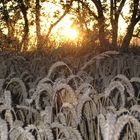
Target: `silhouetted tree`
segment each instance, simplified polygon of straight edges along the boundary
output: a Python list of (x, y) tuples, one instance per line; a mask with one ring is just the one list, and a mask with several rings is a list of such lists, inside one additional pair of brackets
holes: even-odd
[[(0, 47), (4, 48), (1, 50), (9, 49), (13, 49), (17, 50), (17, 49), (19, 46), (19, 41), (15, 34), (16, 34), (16, 23), (20, 18), (20, 12), (18, 6), (15, 1), (5, 0), (1, 0), (0, 3), (0, 26), (1, 34), (3, 37), (1, 39), (1, 45), (4, 45)], [(4, 31), (8, 31), (7, 33)]]
[[(132, 13), (129, 14), (132, 14), (129, 25), (128, 26), (127, 31), (122, 43), (122, 50), (126, 51), (128, 48), (131, 40), (133, 36), (134, 29), (136, 25), (140, 20), (140, 0), (135, 0), (131, 1), (133, 2), (131, 6), (130, 12)], [(132, 8), (132, 11), (131, 10)]]
[(28, 39), (29, 33), (29, 29), (28, 16), (27, 17), (28, 11), (29, 1), (27, 0), (16, 0), (20, 9), (23, 16), (24, 22), (24, 32), (22, 38), (21, 44), (19, 44), (23, 47), (19, 49), (22, 49), (20, 50), (26, 51), (28, 48), (28, 41), (29, 37)]
[(8, 31), (8, 37), (14, 36), (13, 35), (14, 31), (13, 33), (14, 27), (13, 28), (14, 25), (12, 23), (12, 19), (11, 19), (9, 14), (11, 10), (12, 9), (8, 9), (7, 6), (8, 1), (4, 0), (2, 0), (0, 1), (1, 7), (0, 6), (1, 18), (2, 16), (1, 20), (3, 20), (6, 24)]
[[(93, 0), (89, 1), (92, 2), (94, 4), (95, 8), (90, 6), (89, 7), (89, 3), (85, 1), (81, 0), (80, 1), (85, 8), (89, 11), (90, 15), (94, 17), (94, 19), (97, 23), (98, 27), (98, 34), (100, 45), (101, 46), (106, 46), (108, 43), (108, 41), (106, 37), (107, 36), (106, 33), (106, 25), (107, 27), (106, 23), (106, 19), (104, 14), (106, 13), (106, 8), (105, 1), (103, 2), (100, 1), (102, 0)], [(96, 11), (98, 12), (95, 12)]]
[[(125, 4), (126, 0), (120, 0), (122, 1), (118, 0), (110, 0), (110, 19), (112, 28), (111, 32), (112, 30), (112, 45), (113, 47), (117, 47), (117, 43), (118, 33), (118, 24), (120, 15)], [(119, 6), (118, 4), (119, 2)]]
[(40, 49), (41, 49), (40, 40), (41, 42), (41, 36), (40, 29), (41, 31), (40, 22), (40, 9), (41, 5), (40, 4), (40, 0), (36, 0), (35, 6), (36, 4), (35, 8), (36, 22), (36, 29), (37, 43), (37, 48)]

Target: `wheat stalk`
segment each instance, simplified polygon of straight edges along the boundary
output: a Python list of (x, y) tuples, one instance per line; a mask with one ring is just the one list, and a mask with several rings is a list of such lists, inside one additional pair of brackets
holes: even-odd
[[(75, 93), (71, 87), (69, 85), (65, 84), (60, 84), (55, 87), (54, 88), (54, 92), (53, 101), (55, 101), (55, 97), (56, 98), (58, 93), (62, 93), (58, 91), (61, 91), (59, 90), (65, 89), (66, 91), (65, 98), (64, 99), (65, 101), (63, 102), (69, 102), (71, 104), (76, 105), (77, 103), (77, 98)], [(63, 96), (65, 95), (60, 95)]]
[(98, 60), (106, 58), (104, 57), (109, 57), (109, 55), (115, 55), (120, 54), (116, 51), (108, 51), (106, 52), (105, 52), (96, 56), (92, 58), (91, 59), (91, 60), (84, 64), (85, 65), (81, 67), (80, 70), (82, 71), (88, 67), (90, 65), (96, 61), (94, 60)]
[(131, 97), (134, 97), (134, 90), (132, 85), (129, 80), (125, 75), (119, 74), (113, 78), (112, 81), (114, 81), (119, 80), (125, 87), (128, 93)]
[(125, 99), (124, 92), (125, 88), (124, 87), (121, 83), (122, 82), (116, 81), (112, 81), (106, 89), (105, 88), (104, 95), (106, 99), (111, 93), (114, 89), (119, 89), (117, 90), (121, 92), (120, 93), (122, 101), (122, 107), (126, 106), (125, 105)]
[(116, 130), (114, 135), (113, 140), (119, 140), (120, 134), (125, 125), (130, 122), (132, 123), (137, 131), (138, 133), (140, 129), (140, 125), (139, 121), (132, 116), (128, 115), (121, 115), (123, 116), (119, 117), (115, 125), (115, 130)]
[(54, 63), (50, 68), (48, 72), (47, 76), (49, 79), (51, 75), (56, 68), (62, 66), (66, 66), (68, 69), (71, 75), (72, 73), (72, 72), (70, 68), (69, 69), (68, 65), (61, 61), (57, 61), (59, 62)]
[(106, 116), (106, 120), (105, 118), (102, 114), (98, 115), (99, 119), (99, 123), (101, 128), (101, 130), (103, 137), (104, 140), (113, 140), (113, 136), (115, 132), (115, 127), (116, 119), (116, 115), (112, 113), (107, 113)]
[(5, 121), (0, 118), (0, 139), (3, 140), (8, 140), (8, 127), (6, 121)]
[(21, 95), (23, 98), (23, 103), (24, 101), (27, 97), (27, 94), (26, 87), (23, 81), (19, 78), (12, 78), (10, 81), (10, 83), (9, 81), (6, 87), (7, 90), (10, 85), (11, 84), (15, 82), (19, 84), (21, 87), (22, 91), (22, 95)]
[(51, 125), (52, 130), (53, 129), (56, 128), (60, 130), (61, 131), (58, 133), (63, 133), (64, 134), (66, 139), (69, 139), (70, 137), (70, 135), (68, 131), (67, 127), (59, 123), (55, 122), (54, 121)]

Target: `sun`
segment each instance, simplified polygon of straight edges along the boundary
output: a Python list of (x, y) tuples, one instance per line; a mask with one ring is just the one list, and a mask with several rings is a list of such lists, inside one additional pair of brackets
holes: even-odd
[[(79, 36), (79, 31), (77, 27), (76, 29), (76, 25), (75, 27), (72, 18), (71, 20), (71, 15), (68, 15), (57, 25), (56, 30), (58, 31), (59, 37), (65, 38), (65, 40), (78, 40)], [(55, 30), (54, 31), (55, 33)]]
[(65, 37), (69, 39), (74, 40), (78, 38), (78, 31), (76, 29), (69, 27), (69, 28), (64, 30), (65, 34)]
[(77, 40), (79, 36), (79, 31), (77, 29), (70, 26), (63, 26), (65, 27), (61, 28), (61, 31), (59, 33), (61, 36), (67, 40)]

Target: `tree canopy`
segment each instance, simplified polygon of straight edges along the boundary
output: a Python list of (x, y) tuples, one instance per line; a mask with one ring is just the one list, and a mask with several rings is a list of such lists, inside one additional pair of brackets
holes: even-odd
[[(1, 37), (0, 45), (1, 49), (14, 49), (18, 51), (25, 51), (32, 47), (40, 49), (52, 47), (56, 40), (55, 36), (52, 40), (53, 31), (62, 21), (68, 15), (72, 21), (72, 27), (77, 29), (79, 33), (78, 46), (84, 46), (90, 45), (92, 46), (97, 45), (102, 48), (110, 46), (115, 48), (120, 47), (124, 50), (128, 50), (132, 38), (135, 37), (140, 38), (140, 33), (140, 0), (131, 0), (133, 1), (125, 0), (63, 0), (58, 1), (52, 0), (47, 1), (45, 0), (0, 0), (0, 39)], [(53, 13), (44, 11), (48, 9), (43, 9), (44, 3), (48, 8), (50, 3), (54, 5), (55, 9)], [(119, 42), (120, 38), (120, 33), (119, 28), (124, 25), (121, 24), (125, 24), (126, 31), (122, 31), (121, 42)], [(58, 47), (60, 47), (66, 42), (61, 39), (60, 38)], [(55, 33), (57, 37), (60, 36), (59, 33)], [(47, 25), (44, 28), (43, 24)], [(72, 39), (71, 43), (75, 42)], [(35, 34), (33, 34), (33, 29)], [(123, 20), (123, 23), (120, 21)]]

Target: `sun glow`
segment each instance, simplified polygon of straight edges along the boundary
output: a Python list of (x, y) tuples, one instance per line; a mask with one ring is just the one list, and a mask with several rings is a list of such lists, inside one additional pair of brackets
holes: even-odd
[(79, 31), (77, 27), (75, 27), (75, 26), (72, 19), (72, 15), (67, 15), (60, 23), (57, 27), (59, 28), (59, 34), (62, 36), (67, 40), (74, 40), (78, 39), (79, 35)]
[[(75, 26), (73, 22), (74, 22), (73, 20), (75, 17), (73, 15), (67, 14), (53, 29), (51, 33), (51, 37), (54, 37), (56, 41), (57, 40), (67, 40), (72, 41), (78, 39), (79, 33), (78, 29)], [(43, 13), (44, 11), (46, 15), (50, 15), (51, 17), (50, 12), (53, 15), (54, 13), (54, 12), (58, 10), (60, 12), (61, 16), (64, 11), (59, 7), (58, 7), (55, 5), (51, 3), (47, 3), (47, 2), (42, 5), (44, 10)], [(55, 18), (53, 22), (53, 20), (52, 21), (48, 20), (48, 22), (44, 22), (47, 20), (47, 17), (43, 16), (41, 18), (42, 23), (41, 21), (42, 34), (46, 32), (47, 32), (48, 29), (50, 25), (48, 25), (54, 23), (54, 21), (56, 21), (56, 20)], [(52, 15), (52, 20), (53, 18), (53, 17)], [(53, 9), (54, 11), (52, 11)]]
[(70, 29), (66, 30), (66, 36), (71, 39), (73, 40), (77, 38), (78, 36), (78, 31), (74, 30), (76, 29), (68, 28)]

